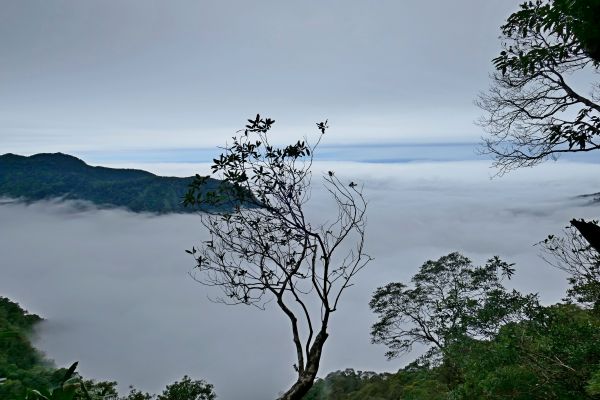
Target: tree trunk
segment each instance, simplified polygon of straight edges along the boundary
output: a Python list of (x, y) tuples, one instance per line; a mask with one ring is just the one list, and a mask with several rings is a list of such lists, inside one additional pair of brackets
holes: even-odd
[(323, 329), (317, 336), (310, 349), (305, 368), (299, 375), (298, 379), (288, 391), (278, 399), (280, 400), (301, 400), (312, 387), (316, 378), (324, 344), (328, 336), (328, 335)]

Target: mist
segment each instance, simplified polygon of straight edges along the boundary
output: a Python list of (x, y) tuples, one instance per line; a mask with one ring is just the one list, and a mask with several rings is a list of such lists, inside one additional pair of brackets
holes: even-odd
[[(79, 360), (80, 372), (86, 377), (118, 381), (123, 393), (129, 384), (154, 394), (185, 374), (213, 383), (220, 400), (264, 400), (287, 388), (294, 381), (293, 346), (285, 317), (273, 306), (261, 311), (251, 307), (215, 305), (207, 297), (218, 293), (197, 283), (188, 275), (195, 261), (183, 251), (204, 239), (198, 215), (171, 215), (159, 216), (96, 208), (78, 203), (48, 201), (28, 205), (12, 202), (0, 203), (0, 294), (19, 302), (23, 307), (46, 318), (37, 333), (36, 344), (62, 367)], [(571, 218), (597, 218), (599, 206), (576, 196), (600, 191), (600, 164), (559, 162), (490, 179), (494, 172), (485, 161), (392, 164), (321, 162), (316, 164), (311, 212), (316, 222), (324, 221), (332, 210), (319, 188), (319, 174), (334, 169), (339, 177), (362, 183), (368, 201), (367, 252), (376, 259), (356, 277), (356, 284), (345, 293), (338, 312), (333, 315), (330, 340), (326, 343), (320, 375), (349, 367), (362, 370), (395, 371), (414, 359), (414, 353), (386, 362), (383, 347), (370, 344), (369, 331), (374, 319), (367, 306), (374, 289), (391, 281), (408, 281), (422, 263), (457, 250), (481, 264), (494, 255), (516, 264), (517, 275), (510, 284), (521, 291), (538, 293), (546, 305), (561, 300), (566, 289), (565, 274), (546, 265), (538, 256), (539, 249), (533, 245), (552, 233), (559, 233)], [(183, 176), (202, 171), (205, 165), (192, 164), (136, 165), (157, 173)]]

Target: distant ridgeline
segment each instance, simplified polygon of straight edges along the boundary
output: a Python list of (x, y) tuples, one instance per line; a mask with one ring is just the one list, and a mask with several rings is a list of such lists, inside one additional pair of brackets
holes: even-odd
[[(184, 207), (182, 203), (183, 197), (194, 177), (183, 178), (158, 176), (146, 171), (131, 169), (119, 169), (89, 166), (83, 161), (75, 157), (61, 153), (49, 154), (38, 154), (27, 157), (8, 153), (0, 156), (0, 197), (4, 196), (23, 200), (27, 202), (55, 198), (89, 201), (100, 207), (123, 207), (135, 212), (172, 213), (197, 212), (199, 207)], [(208, 179), (203, 188), (203, 192), (214, 191), (221, 182), (214, 179)], [(205, 210), (216, 211), (232, 207), (232, 202), (227, 205), (206, 207)]]
[(586, 194), (578, 196), (577, 197), (582, 199), (589, 200), (591, 203), (600, 204), (600, 192), (597, 193), (587, 194)]

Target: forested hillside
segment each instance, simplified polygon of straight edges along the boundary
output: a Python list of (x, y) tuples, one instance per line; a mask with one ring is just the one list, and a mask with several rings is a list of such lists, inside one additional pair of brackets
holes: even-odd
[(202, 380), (193, 380), (187, 376), (169, 385), (157, 396), (143, 392), (131, 386), (128, 395), (117, 398), (116, 381), (96, 381), (92, 379), (83, 379), (76, 372), (76, 363), (70, 369), (58, 368), (32, 345), (30, 338), (36, 325), (42, 318), (25, 310), (17, 303), (0, 296), (0, 400), (96, 400), (149, 400), (153, 399), (162, 400), (215, 400), (215, 396), (212, 385)]
[(5, 379), (0, 385), (0, 399), (17, 399), (24, 398), (27, 388), (40, 389), (51, 386), (57, 383), (61, 376), (62, 372), (52, 367), (39, 351), (34, 348), (29, 339), (36, 324), (41, 321), (40, 317), (34, 314), (30, 314), (16, 303), (4, 297), (0, 297), (0, 379)]
[(457, 344), (440, 365), (412, 365), (395, 373), (378, 373), (347, 370), (332, 373), (317, 381), (304, 400), (383, 400), (396, 399), (425, 400), (448, 399), (515, 399), (530, 400), (561, 399), (600, 399), (600, 320), (596, 313), (571, 305), (554, 305), (543, 310), (543, 315), (534, 321), (530, 320), (504, 327), (495, 338), (489, 341), (467, 340)]
[(317, 381), (305, 399), (315, 400), (454, 399), (478, 399), (567, 400), (600, 398), (600, 254), (588, 247), (571, 247), (570, 243), (584, 240), (573, 227), (563, 237), (551, 236), (541, 244), (549, 256), (558, 257), (568, 253), (579, 257), (580, 264), (560, 264), (562, 269), (569, 270), (567, 298), (563, 302), (552, 305), (541, 305), (536, 294), (522, 294), (515, 290), (508, 290), (504, 283), (518, 270), (496, 257), (481, 266), (474, 266), (470, 260), (458, 253), (452, 253), (439, 259), (426, 261), (408, 284), (393, 282), (381, 287), (374, 293), (370, 306), (380, 319), (372, 327), (373, 342), (387, 345), (390, 360), (410, 352), (414, 344), (425, 345), (429, 350), (408, 366), (395, 373), (356, 372), (350, 369), (333, 373)]
[(465, 338), (453, 344), (440, 363), (420, 365), (415, 363), (395, 373), (379, 373), (355, 371), (351, 369), (331, 373), (324, 378), (318, 380), (304, 400), (380, 400), (399, 399), (422, 400), (451, 399), (502, 399), (543, 400), (548, 399), (567, 400), (600, 398), (600, 320), (595, 312), (574, 305), (562, 304), (541, 309), (537, 318), (505, 326), (492, 340), (477, 340)]
[[(0, 195), (30, 201), (55, 198), (85, 200), (104, 207), (122, 207), (135, 212), (172, 213), (195, 212), (198, 208), (182, 206), (183, 198), (194, 178), (162, 177), (145, 171), (132, 169), (118, 169), (90, 166), (78, 158), (60, 153), (53, 154), (38, 154), (27, 157), (13, 154), (0, 155)], [(214, 191), (220, 182), (209, 178), (202, 186), (202, 192)], [(211, 209), (219, 209), (213, 205)]]

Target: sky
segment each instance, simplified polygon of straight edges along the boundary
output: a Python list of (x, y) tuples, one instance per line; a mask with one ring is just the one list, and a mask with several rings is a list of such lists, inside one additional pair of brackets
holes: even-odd
[[(497, 254), (518, 267), (513, 286), (522, 291), (538, 293), (547, 305), (562, 299), (566, 285), (564, 275), (543, 263), (534, 244), (552, 233), (559, 233), (572, 217), (597, 218), (599, 208), (576, 196), (599, 191), (600, 162), (596, 154), (572, 157), (492, 179), (496, 171), (476, 151), (483, 130), (472, 122), (482, 114), (472, 102), (488, 85), (492, 58), (499, 52), (499, 27), (520, 1), (509, 0), (471, 0), (415, 2), (387, 1), (269, 1), (41, 0), (0, 0), (0, 153), (25, 154), (60, 151), (78, 156), (93, 165), (144, 169), (161, 175), (180, 176), (209, 172), (209, 163), (221, 146), (257, 112), (275, 119), (274, 142), (285, 143), (316, 132), (314, 123), (328, 118), (330, 127), (316, 156), (315, 175), (334, 169), (340, 177), (363, 183), (369, 200), (367, 250), (376, 259), (359, 275), (334, 316), (320, 374), (350, 367), (360, 370), (395, 371), (415, 358), (415, 353), (393, 361), (385, 361), (385, 348), (370, 343), (369, 327), (375, 320), (367, 305), (373, 290), (391, 281), (407, 281), (427, 259), (436, 259), (452, 251), (461, 251), (478, 264)], [(196, 215), (151, 216), (50, 201), (28, 205), (0, 200), (0, 293), (47, 318), (34, 340), (61, 367), (78, 359), (82, 373), (92, 378), (118, 380), (124, 393), (130, 384), (154, 394), (185, 374), (214, 383), (220, 400), (273, 398), (293, 381), (293, 349), (285, 319), (275, 312), (213, 304), (206, 298), (212, 293), (188, 277), (194, 262), (183, 251), (204, 238)], [(312, 209), (317, 223), (331, 213), (317, 184)]]
[(23, 154), (60, 151), (76, 154), (133, 150), (215, 148), (244, 125), (246, 118), (259, 113), (277, 120), (281, 142), (313, 132), (315, 122), (330, 119), (329, 144), (475, 142), (482, 134), (473, 122), (480, 114), (473, 102), (478, 92), (487, 88), (492, 59), (499, 52), (499, 27), (519, 2), (512, 0), (471, 0), (416, 2), (339, 0), (291, 2), (230, 0), (192, 1), (123, 0), (118, 2), (66, 0), (0, 0), (0, 89), (0, 144), (2, 151)]

